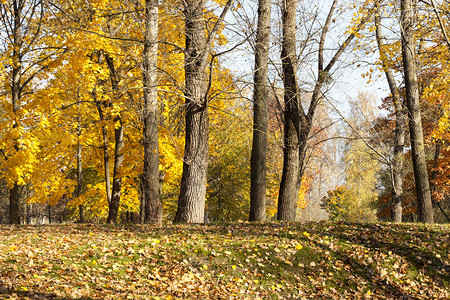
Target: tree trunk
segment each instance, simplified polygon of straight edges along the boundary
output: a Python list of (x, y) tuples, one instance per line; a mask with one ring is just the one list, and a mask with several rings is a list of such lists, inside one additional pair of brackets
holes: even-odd
[(412, 157), (418, 206), (419, 221), (425, 223), (434, 223), (432, 203), (425, 158), (425, 151), (423, 135), (420, 106), (419, 100), (420, 100), (417, 75), (417, 69), (415, 57), (414, 22), (414, 12), (415, 0), (402, 0), (401, 5), (402, 51), (403, 64), (405, 81), (406, 96), (406, 100), (408, 111), (410, 135), (412, 153)]
[[(102, 142), (103, 154), (104, 176), (106, 193), (108, 205), (111, 203), (111, 195), (110, 178), (109, 157), (108, 140), (107, 127), (105, 123), (103, 123), (101, 127), (102, 133)], [(96, 99), (95, 91), (94, 94), (94, 100), (96, 104), (99, 113), (100, 121), (101, 122), (105, 122), (105, 120), (102, 107), (102, 103), (98, 102)]]
[(186, 127), (185, 148), (183, 164), (183, 169), (178, 206), (175, 218), (175, 222), (186, 223), (204, 223), (204, 216), (208, 160), (209, 130), (207, 91), (207, 80), (205, 70), (205, 62), (200, 61), (207, 58), (205, 54), (206, 48), (205, 23), (203, 14), (204, 6), (203, 0), (187, 0), (184, 8), (185, 18), (186, 51), (185, 58), (185, 117)]
[(297, 85), (296, 73), (297, 71), (296, 48), (296, 12), (298, 0), (288, 0), (283, 1), (282, 14), (282, 25), (283, 35), (281, 56), (283, 73), (284, 95), (284, 101), (285, 105), (284, 112), (284, 149), (283, 170), (279, 193), (278, 204), (277, 219), (285, 221), (295, 221), (298, 196), (301, 184), (299, 151), (300, 115), (299, 91)]
[(205, 0), (185, 0), (184, 4), (185, 24), (185, 93), (185, 115), (186, 127), (185, 146), (181, 184), (178, 206), (174, 221), (181, 223), (204, 223), (204, 216), (207, 176), (209, 139), (208, 100), (208, 84), (205, 70), (209, 53), (214, 37), (223, 21), (227, 12), (231, 6), (233, 0), (228, 0), (221, 14), (206, 38), (207, 30), (204, 15)]
[(395, 121), (394, 142), (394, 155), (392, 165), (393, 192), (392, 213), (392, 221), (398, 223), (402, 222), (402, 218), (403, 182), (403, 153), (405, 137), (405, 131), (406, 117), (405, 112), (401, 98), (394, 99), (395, 103), (395, 115), (396, 123)]
[(20, 192), (21, 186), (15, 183), (13, 187), (10, 191), (9, 200), (10, 198), (10, 224), (20, 224), (20, 217), (19, 212), (21, 211), (19, 210)]
[(143, 62), (143, 75), (144, 97), (143, 120), (144, 124), (143, 129), (144, 158), (143, 181), (143, 191), (142, 195), (144, 212), (144, 216), (143, 220), (145, 223), (162, 224), (162, 203), (160, 198), (159, 165), (158, 128), (159, 115), (158, 108), (157, 83), (158, 25), (158, 0), (145, 0), (145, 22)]
[(145, 205), (144, 186), (143, 179), (143, 175), (142, 173), (139, 177), (140, 194), (139, 196), (140, 202), (139, 221), (140, 224), (144, 224), (145, 220)]
[[(77, 139), (78, 137), (77, 146), (77, 151), (76, 155), (77, 159), (77, 184), (75, 197), (80, 197), (82, 193), (82, 177), (83, 173), (82, 166), (82, 146), (80, 142), (81, 131), (80, 116), (78, 116), (78, 121), (77, 119), (78, 124), (77, 129)], [(84, 207), (83, 205), (79, 205), (79, 222), (81, 223), (85, 223)]]
[[(108, 138), (107, 127), (104, 113), (103, 108), (110, 104), (105, 104), (105, 101), (100, 101), (97, 97), (96, 87), (92, 92), (93, 99), (98, 111), (99, 115), (100, 122), (102, 123), (101, 127), (102, 135), (103, 160), (104, 168), (104, 174), (106, 194), (108, 205), (111, 203), (111, 195), (110, 178), (109, 157)], [(100, 50), (101, 51), (95, 51), (92, 55), (92, 60), (96, 54), (98, 55), (97, 59), (97, 63), (101, 65), (105, 57), (104, 53)]]
[(402, 222), (402, 209), (403, 187), (403, 178), (402, 174), (403, 166), (403, 154), (405, 138), (406, 112), (404, 105), (399, 93), (392, 70), (385, 61), (386, 55), (384, 51), (384, 38), (381, 31), (381, 12), (378, 5), (377, 7), (377, 11), (375, 15), (376, 37), (381, 60), (385, 71), (385, 75), (392, 95), (394, 105), (395, 115), (394, 147), (394, 155), (391, 167), (391, 174), (393, 190), (392, 205), (392, 215), (391, 217), (392, 221), (397, 223)]
[(265, 221), (266, 215), (266, 164), (267, 142), (268, 114), (267, 109), (269, 93), (268, 84), (268, 62), (270, 42), (271, 0), (259, 0), (258, 9), (258, 19), (256, 43), (254, 48), (255, 56), (254, 92), (253, 107), (253, 136), (251, 158), (251, 180), (250, 203), (250, 208), (249, 221)]
[(114, 158), (113, 181), (113, 186), (110, 205), (109, 206), (109, 210), (107, 222), (111, 224), (117, 222), (117, 219), (120, 205), (121, 189), (121, 178), (120, 169), (123, 162), (123, 148), (124, 144), (123, 135), (123, 128), (120, 117), (114, 117), (114, 123), (120, 124), (115, 130), (115, 154)]
[[(115, 135), (115, 150), (114, 157), (113, 180), (113, 187), (112, 191), (111, 200), (109, 204), (109, 210), (107, 222), (111, 224), (116, 223), (119, 211), (120, 204), (121, 190), (121, 178), (120, 169), (122, 165), (123, 161), (123, 149), (124, 145), (123, 134), (123, 129), (122, 120), (119, 113), (117, 113), (113, 120)], [(110, 74), (110, 78), (112, 89), (114, 94), (114, 98), (117, 102), (120, 98), (119, 83), (119, 78), (116, 70), (114, 64), (114, 60), (110, 55), (106, 54), (105, 58)]]
[[(317, 107), (322, 97), (321, 88), (328, 78), (330, 71), (344, 51), (356, 36), (356, 32), (360, 31), (371, 15), (367, 14), (358, 24), (355, 29), (338, 48), (324, 69), (324, 61), (325, 39), (329, 27), (332, 22), (335, 9), (337, 5), (337, 0), (334, 0), (329, 11), (327, 18), (323, 27), (319, 44), (317, 77), (307, 113), (305, 111), (300, 101), (296, 78), (297, 66), (295, 49), (296, 45), (296, 16), (297, 0), (283, 0), (282, 14), (283, 30), (282, 52), (281, 56), (283, 68), (283, 78), (285, 90), (284, 101), (285, 101), (284, 128), (285, 132), (284, 137), (284, 151), (283, 172), (278, 201), (278, 211), (277, 216), (278, 220), (287, 221), (295, 221), (296, 210), (299, 192), (302, 180), (305, 170), (305, 161), (308, 144), (308, 140), (312, 125), (313, 118)], [(295, 132), (298, 136), (293, 136)], [(295, 149), (298, 153), (294, 153)]]
[[(15, 118), (20, 107), (19, 103), (21, 95), (21, 81), (22, 63), (21, 48), (22, 44), (21, 35), (21, 17), (23, 6), (23, 4), (13, 1), (14, 18), (13, 31), (12, 33), (14, 42), (12, 57), (13, 66), (12, 71), (12, 81), (11, 88), (13, 112)], [(10, 224), (20, 224), (19, 209), (21, 184), (20, 186), (16, 181), (10, 191), (10, 195), (9, 199), (10, 203)], [(14, 144), (15, 152), (20, 151), (18, 141), (15, 139)], [(14, 129), (19, 127), (19, 120), (15, 119), (13, 126)]]

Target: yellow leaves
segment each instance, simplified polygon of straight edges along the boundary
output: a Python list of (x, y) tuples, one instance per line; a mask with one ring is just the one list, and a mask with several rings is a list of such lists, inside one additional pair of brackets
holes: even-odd
[(161, 241), (158, 239), (151, 239), (150, 244), (154, 246), (155, 245), (159, 244)]
[(304, 230), (303, 235), (307, 237), (311, 235), (306, 231), (305, 232)]

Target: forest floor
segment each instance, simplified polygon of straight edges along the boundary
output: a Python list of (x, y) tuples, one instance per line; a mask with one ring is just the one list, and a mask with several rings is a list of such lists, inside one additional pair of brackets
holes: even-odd
[(260, 299), (450, 299), (450, 225), (429, 226), (413, 224), (361, 224), (324, 222), (299, 224), (267, 223), (245, 223), (214, 225), (168, 225), (161, 227), (137, 226), (65, 225), (31, 226), (0, 226), (0, 299)]

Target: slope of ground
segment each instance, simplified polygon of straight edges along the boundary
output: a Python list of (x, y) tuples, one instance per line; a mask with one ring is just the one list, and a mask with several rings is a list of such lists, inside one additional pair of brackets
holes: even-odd
[(162, 227), (132, 226), (128, 227), (115, 227), (91, 225), (17, 226), (0, 226), (0, 299), (246, 299), (321, 299), (445, 299), (450, 297), (450, 225), (428, 225), (358, 224), (321, 222), (301, 224), (268, 223), (260, 224), (238, 223), (218, 225), (169, 225)]

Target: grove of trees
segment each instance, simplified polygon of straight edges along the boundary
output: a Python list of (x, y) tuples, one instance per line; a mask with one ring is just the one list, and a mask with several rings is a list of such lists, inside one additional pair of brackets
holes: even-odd
[[(0, 2), (0, 138), (0, 222), (14, 224), (51, 221), (105, 222), (109, 223), (132, 222), (159, 224), (163, 222), (192, 223), (239, 220), (260, 221), (270, 220), (293, 221), (328, 218), (338, 220), (369, 222), (379, 219), (390, 221), (450, 222), (450, 109), (448, 87), (450, 70), (449, 3), (442, 1), (392, 0), (326, 1), (322, 3), (308, 0), (259, 1), (155, 0), (73, 0), (5, 0)], [(389, 87), (379, 95), (368, 92), (370, 84)], [(361, 85), (354, 96), (344, 90), (349, 86)]]

